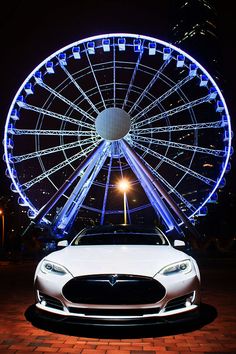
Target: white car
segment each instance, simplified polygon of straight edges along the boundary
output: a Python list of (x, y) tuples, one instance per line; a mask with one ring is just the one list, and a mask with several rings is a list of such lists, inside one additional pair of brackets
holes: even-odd
[(200, 275), (198, 266), (195, 260), (187, 254), (174, 248), (176, 246), (183, 246), (184, 242), (176, 239), (173, 248), (167, 238), (159, 228), (130, 225), (107, 225), (83, 229), (69, 244), (67, 240), (60, 241), (57, 245), (64, 248), (48, 255), (40, 261), (36, 269), (34, 283), (36, 294), (36, 310), (45, 317), (52, 316), (56, 319), (79, 323), (107, 325), (107, 324), (122, 325), (153, 324), (163, 322), (172, 322), (195, 318), (199, 312), (200, 300)]

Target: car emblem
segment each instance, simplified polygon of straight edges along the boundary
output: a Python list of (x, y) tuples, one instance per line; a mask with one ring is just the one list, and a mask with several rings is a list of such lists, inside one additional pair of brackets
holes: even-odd
[(118, 275), (113, 275), (111, 276), (110, 276), (108, 280), (111, 286), (114, 286), (117, 282)]

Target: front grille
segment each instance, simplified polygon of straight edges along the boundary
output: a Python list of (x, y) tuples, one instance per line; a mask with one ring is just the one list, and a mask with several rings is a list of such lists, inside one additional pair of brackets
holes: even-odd
[(95, 304), (127, 305), (136, 304), (146, 304), (158, 302), (165, 296), (165, 288), (157, 281), (149, 277), (129, 275), (116, 275), (97, 275), (76, 277), (70, 280), (63, 288), (63, 294), (66, 299), (74, 303)]
[(63, 306), (61, 302), (58, 300), (52, 297), (47, 295), (40, 292), (39, 291), (39, 295), (40, 303), (45, 302), (45, 306), (61, 310), (63, 310)]
[(147, 308), (141, 309), (95, 309), (68, 307), (69, 312), (74, 313), (75, 313), (87, 316), (136, 316), (140, 316), (158, 314), (160, 309), (158, 308), (151, 308), (145, 309)]
[(166, 308), (165, 306), (165, 311), (169, 311), (179, 309), (186, 307), (186, 300), (189, 298), (193, 297), (193, 293), (191, 293), (174, 299), (169, 301), (167, 304)]

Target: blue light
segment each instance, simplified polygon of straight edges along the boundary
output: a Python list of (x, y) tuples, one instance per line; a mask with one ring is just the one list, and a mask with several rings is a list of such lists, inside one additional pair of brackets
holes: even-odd
[(28, 204), (28, 202), (26, 201), (27, 200), (21, 197), (19, 197), (18, 200), (18, 204), (21, 206), (27, 206)]
[(209, 91), (209, 95), (210, 99), (215, 99), (217, 96), (217, 91), (215, 87), (210, 87)]
[(189, 66), (189, 76), (196, 76), (197, 72), (197, 65), (195, 63), (191, 63)]
[(142, 51), (142, 47), (141, 40), (139, 39), (134, 39), (133, 43), (134, 47), (134, 52), (140, 52)]
[(224, 105), (222, 101), (218, 100), (216, 104), (216, 112), (222, 112), (224, 109)]
[(219, 187), (220, 189), (224, 188), (226, 185), (226, 180), (227, 179), (223, 178), (220, 180)]
[(34, 219), (36, 216), (37, 215), (35, 210), (29, 209), (28, 208), (27, 215), (30, 219)]
[(221, 119), (222, 121), (221, 126), (223, 127), (227, 126), (227, 124), (228, 120), (226, 115), (222, 115)]
[(33, 83), (28, 82), (28, 84), (27, 82), (24, 88), (25, 92), (28, 94), (33, 94), (34, 92), (34, 88), (32, 84)]
[(15, 185), (13, 184), (15, 183), (11, 183), (10, 188), (12, 192), (17, 193), (18, 191)]
[(200, 208), (198, 215), (199, 216), (206, 216), (208, 212), (208, 210), (207, 206), (202, 206), (204, 207)]
[(15, 121), (19, 120), (19, 113), (17, 109), (13, 109), (10, 114), (10, 118), (14, 120)]
[(24, 107), (26, 105), (25, 100), (23, 95), (22, 95), (18, 96), (18, 97), (16, 101), (16, 103), (17, 103), (19, 107)]
[(224, 136), (223, 141), (225, 142), (229, 140), (231, 136), (228, 130), (225, 130), (224, 132)]
[(52, 61), (48, 61), (45, 66), (48, 73), (51, 74), (55, 73), (54, 69), (54, 65)]
[(208, 202), (211, 203), (216, 203), (218, 200), (218, 194), (215, 192), (214, 192)]
[(170, 58), (171, 54), (171, 49), (169, 48), (163, 48), (163, 60), (168, 60)]
[(125, 51), (125, 49), (126, 39), (124, 38), (118, 38), (118, 45), (119, 51)]
[(15, 128), (14, 124), (10, 123), (8, 126), (8, 133), (10, 134), (14, 134), (14, 126)]
[(7, 138), (6, 144), (8, 149), (13, 149), (14, 145), (14, 143), (12, 139), (11, 138)]
[(41, 71), (36, 71), (34, 75), (34, 76), (36, 83), (41, 84), (43, 81), (43, 76)]
[(225, 163), (222, 163), (221, 168), (221, 172), (222, 170), (223, 172), (224, 168), (226, 173), (230, 172), (231, 168), (231, 164), (229, 161), (228, 163), (225, 167)]
[(64, 53), (59, 53), (58, 58), (60, 65), (65, 66), (67, 65), (66, 54)]
[(185, 58), (184, 55), (180, 54), (181, 55), (177, 55), (177, 65), (176, 63), (177, 67), (183, 67), (184, 65)]
[(78, 46), (74, 46), (72, 49), (72, 54), (73, 52), (74, 59), (80, 59), (81, 57), (80, 51), (80, 47)]
[(209, 80), (207, 76), (205, 74), (201, 74), (200, 77), (200, 82), (199, 86), (202, 87), (207, 86)]
[(102, 40), (102, 44), (104, 52), (109, 52), (110, 50), (110, 39), (106, 39), (108, 38)]
[(89, 54), (91, 55), (95, 54), (95, 42), (91, 41), (92, 42), (88, 42), (87, 45), (87, 49)]
[(150, 55), (155, 55), (156, 53), (156, 43), (155, 42), (151, 42), (148, 44), (149, 54)]

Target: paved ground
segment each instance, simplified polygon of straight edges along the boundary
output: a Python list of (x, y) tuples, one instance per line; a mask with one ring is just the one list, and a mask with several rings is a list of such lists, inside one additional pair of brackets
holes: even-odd
[(0, 353), (15, 353), (19, 354), (35, 352), (39, 353), (68, 353), (99, 354), (137, 354), (141, 353), (148, 354), (181, 354), (190, 353), (194, 354), (207, 353), (218, 354), (228, 352), (236, 354), (236, 260), (231, 254), (230, 258), (222, 257), (211, 259), (206, 258), (199, 260), (202, 276), (203, 313), (200, 322), (186, 327), (181, 326), (169, 328), (153, 328), (124, 330), (118, 329), (114, 330), (110, 329), (99, 330), (90, 328), (72, 327), (53, 327), (41, 322), (32, 324), (29, 320), (32, 306), (34, 301), (32, 289), (33, 275), (36, 264), (30, 261), (20, 262), (0, 262), (0, 274), (1, 278), (0, 295)]

